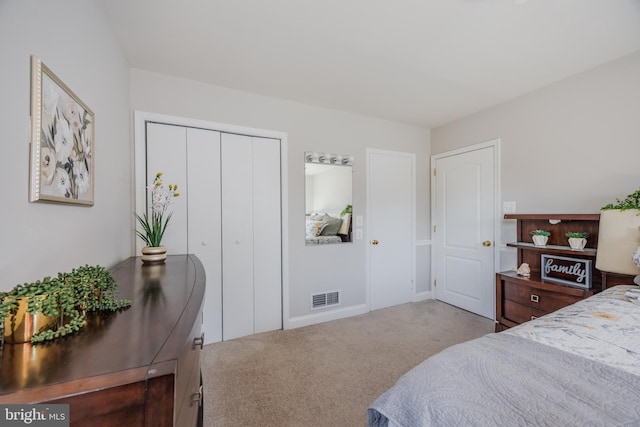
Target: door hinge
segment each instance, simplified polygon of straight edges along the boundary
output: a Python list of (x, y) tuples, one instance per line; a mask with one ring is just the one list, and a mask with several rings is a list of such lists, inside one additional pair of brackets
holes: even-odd
[(433, 286), (436, 287), (437, 285), (437, 281), (435, 278), (434, 281)]
[(435, 224), (433, 227), (433, 232), (435, 233), (436, 232), (436, 228), (437, 228)]
[(436, 176), (436, 168), (434, 168), (433, 171), (433, 175)]

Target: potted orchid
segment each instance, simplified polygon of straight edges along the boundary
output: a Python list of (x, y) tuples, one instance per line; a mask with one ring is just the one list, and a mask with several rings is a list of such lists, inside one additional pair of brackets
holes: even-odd
[(166, 258), (166, 247), (160, 244), (172, 215), (172, 212), (167, 212), (168, 208), (173, 202), (174, 198), (179, 196), (177, 185), (168, 184), (168, 188), (164, 187), (162, 179), (162, 172), (158, 172), (155, 177), (151, 189), (151, 219), (147, 213), (142, 216), (135, 214), (141, 229), (136, 231), (137, 236), (143, 240), (146, 245), (142, 250), (142, 260), (144, 264), (152, 264), (163, 263)]

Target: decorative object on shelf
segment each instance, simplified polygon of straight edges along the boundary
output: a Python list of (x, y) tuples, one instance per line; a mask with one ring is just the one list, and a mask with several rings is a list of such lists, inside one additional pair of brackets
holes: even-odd
[(538, 229), (530, 232), (533, 241), (536, 246), (545, 246), (551, 233), (550, 232), (545, 230)]
[(592, 287), (592, 261), (587, 259), (579, 258), (573, 258), (547, 254), (541, 254), (541, 277), (543, 281), (550, 281), (582, 288), (589, 289)]
[(600, 216), (600, 224), (598, 238), (598, 250), (596, 260), (596, 268), (602, 271), (630, 275), (637, 275), (637, 269), (630, 256), (640, 244), (640, 189), (629, 195), (623, 200), (617, 199), (615, 204), (609, 204), (603, 207)]
[(135, 214), (142, 230), (136, 230), (136, 234), (148, 245), (142, 249), (142, 263), (151, 265), (165, 262), (167, 249), (161, 243), (163, 237), (173, 212), (167, 212), (168, 207), (173, 203), (175, 197), (179, 197), (178, 189), (177, 185), (170, 184), (165, 189), (162, 179), (162, 172), (158, 172), (155, 177), (151, 189), (151, 221), (147, 213), (142, 216)]
[(572, 249), (583, 250), (587, 242), (587, 238), (591, 235), (586, 232), (568, 232), (564, 234), (568, 239), (569, 245)]
[(88, 312), (107, 310), (114, 311), (131, 306), (131, 301), (116, 299), (117, 285), (109, 272), (102, 266), (82, 266), (69, 273), (59, 273), (56, 278), (47, 277), (32, 283), (18, 285), (8, 292), (0, 293), (0, 317), (3, 321), (3, 333), (4, 341), (9, 344), (26, 342), (37, 343), (67, 335), (79, 331), (83, 326)]
[(30, 182), (30, 202), (54, 202), (92, 206), (94, 202), (94, 167), (95, 161), (94, 138), (94, 113), (47, 67), (37, 57), (31, 56), (31, 139)]
[(531, 276), (531, 272), (530, 267), (528, 263), (521, 263), (517, 270), (517, 275), (525, 277), (529, 277)]

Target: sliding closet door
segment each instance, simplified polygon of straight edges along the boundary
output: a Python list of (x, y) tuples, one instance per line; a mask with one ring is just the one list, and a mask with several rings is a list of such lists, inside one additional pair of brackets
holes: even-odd
[(282, 328), (281, 254), (280, 205), (280, 154), (279, 141), (231, 134), (221, 134), (222, 213), (223, 289), (223, 339), (226, 340), (259, 332)]
[[(147, 206), (151, 207), (150, 196), (150, 190), (157, 172), (163, 172), (163, 182), (166, 188), (169, 184), (178, 184), (180, 192), (187, 189), (187, 128), (178, 126), (154, 123), (147, 123), (147, 138), (146, 157), (147, 161), (146, 178), (146, 185), (149, 189), (147, 193)], [(166, 246), (168, 254), (188, 254), (187, 225), (187, 197), (177, 197), (170, 208), (173, 213), (168, 227), (162, 240), (162, 244)]]
[(188, 205), (188, 252), (196, 255), (203, 263), (206, 273), (206, 287), (203, 317), (203, 331), (205, 335), (206, 343), (222, 341), (222, 303), (221, 296), (222, 292), (221, 277), (221, 213), (220, 150), (220, 133), (215, 131), (191, 128), (187, 128), (187, 160), (188, 166), (187, 171), (188, 181), (187, 195)]

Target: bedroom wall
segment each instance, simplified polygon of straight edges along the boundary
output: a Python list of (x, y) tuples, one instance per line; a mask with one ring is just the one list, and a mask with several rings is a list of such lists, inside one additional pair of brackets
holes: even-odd
[[(310, 315), (310, 293), (342, 289), (343, 303), (336, 310), (348, 311), (350, 307), (360, 307), (366, 303), (366, 247), (364, 239), (351, 244), (311, 247), (305, 247), (304, 219), (305, 205), (304, 151), (330, 152), (354, 155), (353, 178), (353, 215), (365, 215), (365, 151), (367, 147), (417, 153), (417, 240), (423, 242), (430, 238), (428, 205), (430, 136), (428, 129), (421, 128), (239, 91), (136, 69), (131, 69), (131, 108), (136, 110), (283, 132), (288, 133), (288, 165), (290, 318), (303, 318)], [(418, 247), (418, 291), (427, 291), (429, 278), (427, 245)]]
[[(517, 201), (517, 213), (599, 213), (600, 207), (640, 188), (640, 50), (630, 55), (566, 79), (510, 101), (432, 130), (432, 155), (496, 138), (502, 140), (501, 187), (502, 201)], [(514, 241), (515, 237), (515, 225), (513, 220), (503, 222), (502, 242)], [(513, 256), (503, 267), (516, 263)]]
[[(0, 214), (1, 237), (0, 242), (0, 291), (9, 290), (17, 284), (38, 279), (85, 264), (99, 264), (109, 267), (130, 255), (132, 242), (131, 167), (131, 148), (129, 144), (129, 100), (128, 67), (104, 17), (101, 7), (95, 0), (21, 1), (0, 1), (0, 81), (2, 129), (2, 164), (0, 180), (3, 184)], [(29, 173), (30, 59), (32, 53), (38, 57), (95, 112), (96, 157), (95, 204), (92, 208), (28, 202)]]

